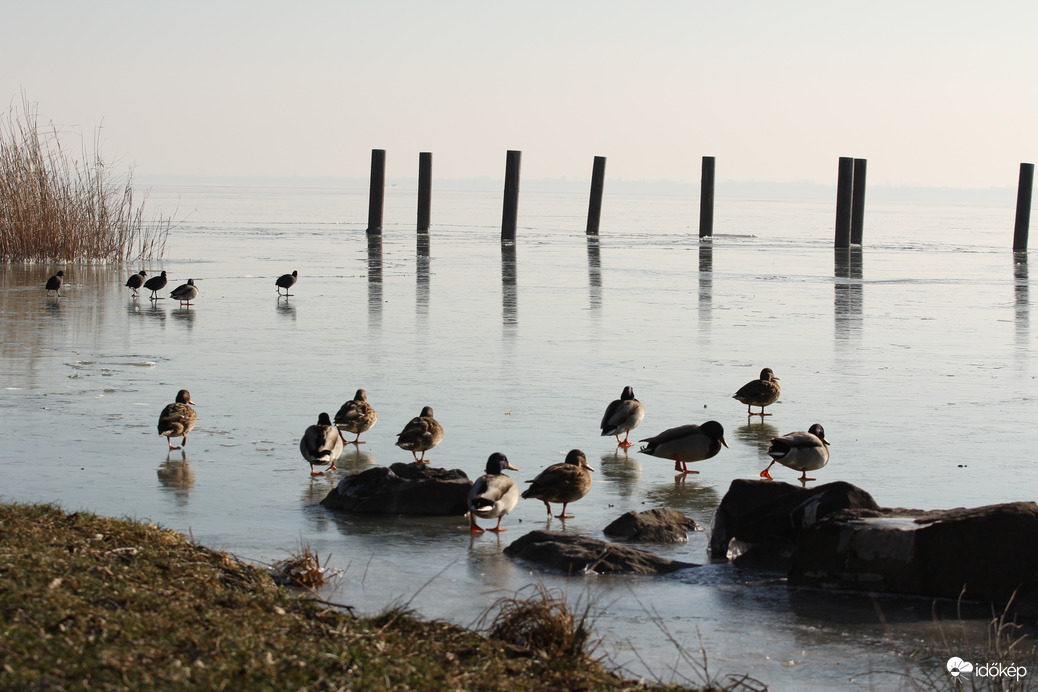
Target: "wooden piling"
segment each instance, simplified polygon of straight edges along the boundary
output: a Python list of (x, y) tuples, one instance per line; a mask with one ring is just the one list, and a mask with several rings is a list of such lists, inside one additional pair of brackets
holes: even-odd
[(852, 204), (851, 233), (850, 241), (852, 245), (861, 245), (863, 241), (864, 211), (865, 203), (867, 159), (857, 158), (853, 160)]
[(701, 192), (700, 207), (700, 219), (699, 234), (700, 238), (712, 236), (713, 228), (714, 190), (715, 184), (715, 156), (703, 156), (702, 161)]
[(515, 239), (516, 233), (520, 175), (521, 152), (516, 150), (508, 150), (506, 161), (501, 239), (503, 241)]
[(431, 218), (431, 204), (432, 152), (421, 152), (419, 158), (418, 197), (417, 222), (417, 233), (429, 233)]
[(834, 247), (839, 248), (850, 247), (851, 231), (852, 195), (853, 171), (853, 160), (849, 157), (840, 157), (839, 164), (835, 232), (835, 240)]
[(594, 160), (590, 196), (586, 231), (586, 235), (598, 235), (600, 223), (605, 174), (606, 158), (601, 156), (595, 156)]
[(371, 169), (370, 180), (368, 225), (366, 231), (369, 235), (378, 235), (382, 234), (385, 184), (385, 173), (386, 151), (381, 149), (373, 149), (371, 155)]
[(1020, 168), (1013, 248), (1014, 251), (1026, 251), (1028, 243), (1030, 210), (1032, 201), (1032, 194), (1034, 174), (1034, 163), (1021, 163)]

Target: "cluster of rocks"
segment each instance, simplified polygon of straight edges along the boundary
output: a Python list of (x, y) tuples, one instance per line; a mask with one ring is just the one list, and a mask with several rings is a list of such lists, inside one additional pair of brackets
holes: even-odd
[[(932, 511), (880, 507), (865, 490), (841, 481), (808, 488), (777, 482), (735, 479), (715, 512), (709, 543), (711, 558), (731, 561), (743, 567), (784, 572), (792, 585), (985, 601), (1030, 617), (1038, 614), (1038, 505), (1031, 501), (981, 507)], [(343, 479), (321, 503), (329, 509), (341, 511), (460, 516), (467, 512), (467, 494), (472, 484), (463, 471), (431, 468), (425, 465), (396, 463), (388, 468), (373, 468)], [(559, 532), (534, 530), (506, 546), (506, 555), (565, 573), (662, 574), (699, 565), (667, 559), (629, 545)], [(692, 521), (674, 509), (655, 509), (621, 516), (602, 531), (609, 537), (626, 543), (687, 541), (687, 531), (702, 530)]]

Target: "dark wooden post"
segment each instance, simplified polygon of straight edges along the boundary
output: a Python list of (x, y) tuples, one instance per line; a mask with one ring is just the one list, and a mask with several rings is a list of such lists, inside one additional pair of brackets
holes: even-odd
[(502, 241), (515, 239), (516, 231), (520, 175), (521, 152), (516, 150), (508, 150), (507, 154), (504, 187), (504, 196), (501, 237)]
[(839, 164), (836, 215), (834, 248), (850, 248), (852, 199), (853, 161), (850, 157), (840, 157)]
[(587, 235), (598, 235), (601, 216), (601, 207), (603, 195), (606, 160), (606, 158), (601, 156), (596, 156), (594, 160), (588, 214), (586, 232)]
[(715, 156), (703, 156), (702, 163), (700, 219), (699, 238), (712, 236), (713, 228), (714, 189), (715, 183)]
[(1013, 247), (1014, 251), (1027, 251), (1029, 228), (1029, 221), (1033, 187), (1034, 163), (1021, 163), (1020, 168), (1017, 204)]
[(421, 152), (419, 160), (418, 195), (417, 228), (418, 233), (428, 233), (430, 228), (431, 210), (431, 200), (432, 152)]
[(382, 231), (384, 202), (386, 151), (379, 149), (373, 149), (371, 155), (371, 167), (369, 197), (369, 208), (367, 234), (380, 235)]
[(864, 211), (865, 201), (867, 159), (860, 158), (853, 160), (852, 210), (850, 243), (854, 245), (861, 245), (863, 241)]

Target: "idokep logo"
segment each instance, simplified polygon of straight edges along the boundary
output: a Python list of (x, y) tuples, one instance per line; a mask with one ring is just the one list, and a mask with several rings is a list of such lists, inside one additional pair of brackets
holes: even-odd
[(972, 674), (979, 678), (998, 678), (1005, 677), (1014, 678), (1018, 681), (1028, 673), (1025, 666), (1017, 666), (1013, 664), (993, 663), (974, 664), (963, 660), (958, 657), (952, 657), (947, 662), (946, 667), (951, 676), (956, 678), (963, 674)]

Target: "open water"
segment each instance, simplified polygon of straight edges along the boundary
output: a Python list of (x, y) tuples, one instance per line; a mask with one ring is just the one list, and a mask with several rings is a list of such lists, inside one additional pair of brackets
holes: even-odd
[[(523, 193), (516, 244), (500, 244), (500, 193), (437, 190), (429, 236), (414, 233), (414, 192), (390, 187), (381, 241), (366, 237), (366, 189), (157, 186), (148, 203), (180, 218), (163, 259), (142, 266), (65, 266), (64, 298), (46, 298), (42, 284), (58, 266), (5, 266), (0, 273), (0, 498), (151, 520), (252, 561), (271, 564), (308, 543), (342, 573), (322, 596), (372, 614), (399, 603), (471, 627), (494, 601), (539, 583), (593, 609), (600, 654), (630, 675), (677, 682), (744, 674), (775, 689), (889, 689), (949, 683), (943, 662), (956, 653), (955, 632), (983, 647), (983, 618), (957, 621), (954, 604), (789, 589), (781, 576), (714, 564), (660, 578), (554, 575), (503, 557), (502, 548), (529, 530), (548, 527), (602, 538), (602, 527), (626, 511), (665, 506), (682, 510), (705, 527), (733, 478), (757, 478), (770, 437), (821, 422), (832, 444), (830, 465), (816, 473), (817, 484), (841, 479), (865, 488), (881, 505), (934, 509), (1034, 499), (1038, 488), (1038, 375), (1027, 255), (1011, 252), (1013, 208), (994, 205), (869, 202), (863, 249), (833, 251), (833, 200), (717, 199), (714, 240), (698, 241), (698, 201), (672, 196), (606, 195), (600, 239), (585, 238), (586, 196), (567, 193)], [(434, 464), (479, 476), (491, 451), (506, 452), (521, 483), (579, 447), (596, 469), (591, 494), (572, 506), (573, 520), (547, 520), (540, 501), (524, 500), (503, 522), (508, 532), (471, 537), (466, 519), (334, 515), (317, 504), (344, 474), (412, 458), (394, 445), (397, 431), (425, 405), (433, 406), (447, 436), (428, 456)], [(621, 450), (597, 433), (602, 412), (629, 384), (648, 411), (633, 440), (688, 422), (722, 421), (730, 447), (683, 479), (669, 462)], [(350, 445), (331, 477), (311, 478), (297, 441), (321, 411), (333, 412), (362, 387), (380, 416), (359, 449)], [(155, 429), (158, 413), (182, 387), (191, 391), (200, 418), (184, 452), (169, 453)], [(781, 378), (782, 396), (766, 419), (750, 419), (731, 394), (767, 365)], [(171, 276), (162, 299), (133, 298), (122, 283), (140, 268)], [(683, 544), (648, 547), (665, 557), (708, 564), (705, 530)], [(194, 306), (182, 308), (165, 296), (191, 277), (202, 291)], [(277, 298), (273, 279), (296, 269), (300, 277), (289, 298)], [(779, 467), (775, 479), (794, 482), (795, 473)]]

